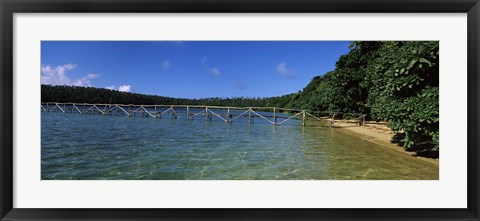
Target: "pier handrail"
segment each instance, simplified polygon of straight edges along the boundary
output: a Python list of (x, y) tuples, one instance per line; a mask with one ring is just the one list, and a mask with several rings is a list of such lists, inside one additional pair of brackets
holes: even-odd
[[(183, 104), (171, 105), (162, 104), (154, 105), (128, 104), (113, 104), (91, 103), (57, 102), (41, 102), (41, 107), (45, 112), (54, 111), (60, 111), (64, 113), (75, 110), (81, 114), (87, 113), (91, 113), (95, 114), (95, 111), (103, 115), (110, 114), (115, 111), (123, 115), (125, 114), (130, 117), (138, 112), (143, 116), (155, 118), (169, 114), (175, 119), (180, 115), (175, 110), (175, 108), (186, 108), (187, 112), (187, 119), (192, 119), (196, 116), (201, 115), (205, 115), (207, 120), (212, 118), (208, 116), (210, 115), (216, 116), (226, 122), (230, 123), (241, 116), (246, 116), (247, 112), (250, 123), (253, 117), (258, 117), (274, 125), (280, 125), (291, 119), (301, 119), (304, 125), (307, 117), (311, 117), (316, 120), (323, 121), (317, 114), (326, 114), (322, 117), (331, 116), (333, 122), (335, 120), (335, 116), (342, 115), (347, 115), (352, 117), (351, 120), (362, 120), (362, 125), (366, 124), (365, 123), (366, 114), (337, 112), (333, 111), (315, 111), (286, 108), (272, 107), (243, 107), (221, 106), (197, 105), (187, 105)], [(291, 117), (277, 116), (278, 111), (282, 112), (287, 111), (293, 114)], [(226, 119), (222, 117), (226, 115), (216, 113), (211, 110), (217, 110), (219, 109), (227, 110)], [(258, 113), (259, 110), (270, 112), (273, 112), (273, 116)], [(197, 113), (191, 112), (190, 108), (203, 110)], [(232, 110), (242, 110), (241, 114), (229, 112)], [(166, 110), (157, 110), (157, 107), (166, 108)], [(286, 119), (278, 123), (277, 122), (278, 118)], [(154, 110), (149, 110), (146, 108), (154, 108)], [(296, 117), (302, 114), (302, 117)], [(50, 104), (52, 108), (49, 107)]]
[(73, 105), (87, 105), (106, 106), (137, 107), (143, 107), (147, 108), (152, 107), (180, 107), (205, 108), (207, 107), (211, 109), (224, 109), (228, 108), (233, 109), (241, 109), (245, 110), (252, 109), (257, 109), (264, 110), (269, 109), (273, 110), (273, 109), (285, 111), (299, 112), (306, 111), (310, 113), (326, 113), (345, 114), (355, 116), (361, 116), (365, 114), (359, 113), (350, 113), (334, 111), (318, 111), (304, 110), (287, 108), (273, 107), (245, 107), (223, 106), (198, 105), (170, 104), (143, 105), (139, 104), (113, 104), (91, 103), (85, 103), (63, 102), (41, 102), (41, 104), (46, 104)]

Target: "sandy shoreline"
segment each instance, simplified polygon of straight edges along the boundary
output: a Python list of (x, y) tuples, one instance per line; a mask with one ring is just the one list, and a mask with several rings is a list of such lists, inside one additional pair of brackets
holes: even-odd
[(415, 153), (413, 152), (406, 151), (403, 147), (391, 142), (392, 139), (395, 134), (394, 132), (390, 130), (387, 126), (381, 125), (366, 124), (364, 127), (347, 123), (336, 122), (332, 125), (337, 126), (336, 129), (341, 130), (347, 133), (373, 143), (404, 153), (421, 160), (429, 162), (438, 166), (439, 164), (439, 159), (435, 159), (418, 156), (415, 156)]

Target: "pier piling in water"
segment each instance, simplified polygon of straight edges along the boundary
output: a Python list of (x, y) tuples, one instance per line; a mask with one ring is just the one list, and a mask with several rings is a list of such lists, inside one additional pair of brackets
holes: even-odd
[(275, 106), (273, 109), (273, 124), (276, 125), (277, 125), (276, 110)]

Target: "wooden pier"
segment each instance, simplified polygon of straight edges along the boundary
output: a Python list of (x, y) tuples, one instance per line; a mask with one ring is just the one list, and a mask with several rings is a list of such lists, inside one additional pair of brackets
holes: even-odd
[(306, 126), (306, 121), (311, 120), (324, 121), (328, 119), (335, 120), (335, 116), (347, 116), (351, 122), (357, 123), (362, 127), (365, 123), (365, 115), (363, 114), (301, 110), (273, 107), (234, 107), (212, 106), (186, 105), (145, 105), (123, 104), (98, 104), (76, 103), (41, 102), (41, 110), (47, 112), (110, 115), (121, 115), (129, 117), (134, 117), (138, 116), (157, 119), (158, 118), (169, 117), (173, 119), (183, 118), (190, 120), (201, 117), (208, 121), (212, 121), (214, 117), (228, 123), (232, 123), (242, 117), (247, 118), (249, 123), (254, 123), (254, 119), (256, 118), (273, 125), (281, 125), (290, 120), (301, 120), (302, 126)]

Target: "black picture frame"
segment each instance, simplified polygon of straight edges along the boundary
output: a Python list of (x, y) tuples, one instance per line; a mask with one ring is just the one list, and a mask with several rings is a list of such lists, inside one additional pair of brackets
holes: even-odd
[[(1, 220), (132, 220), (148, 219), (171, 220), (324, 220), (390, 220), (480, 220), (479, 210), (479, 138), (478, 134), (479, 88), (479, 22), (480, 6), (478, 0), (345, 0), (235, 0), (102, 0), (69, 1), (65, 0), (0, 0), (1, 21), (0, 62), (1, 71), (0, 78), (1, 85), (0, 92), (1, 105), (0, 126), (0, 216)], [(254, 13), (300, 12), (321, 13), (461, 13), (468, 13), (468, 163), (468, 208), (464, 209), (232, 209), (54, 209), (21, 209), (13, 208), (13, 118), (14, 112), (12, 108), (13, 100), (13, 13), (85, 13), (114, 13), (125, 12), (142, 13), (203, 12)]]

